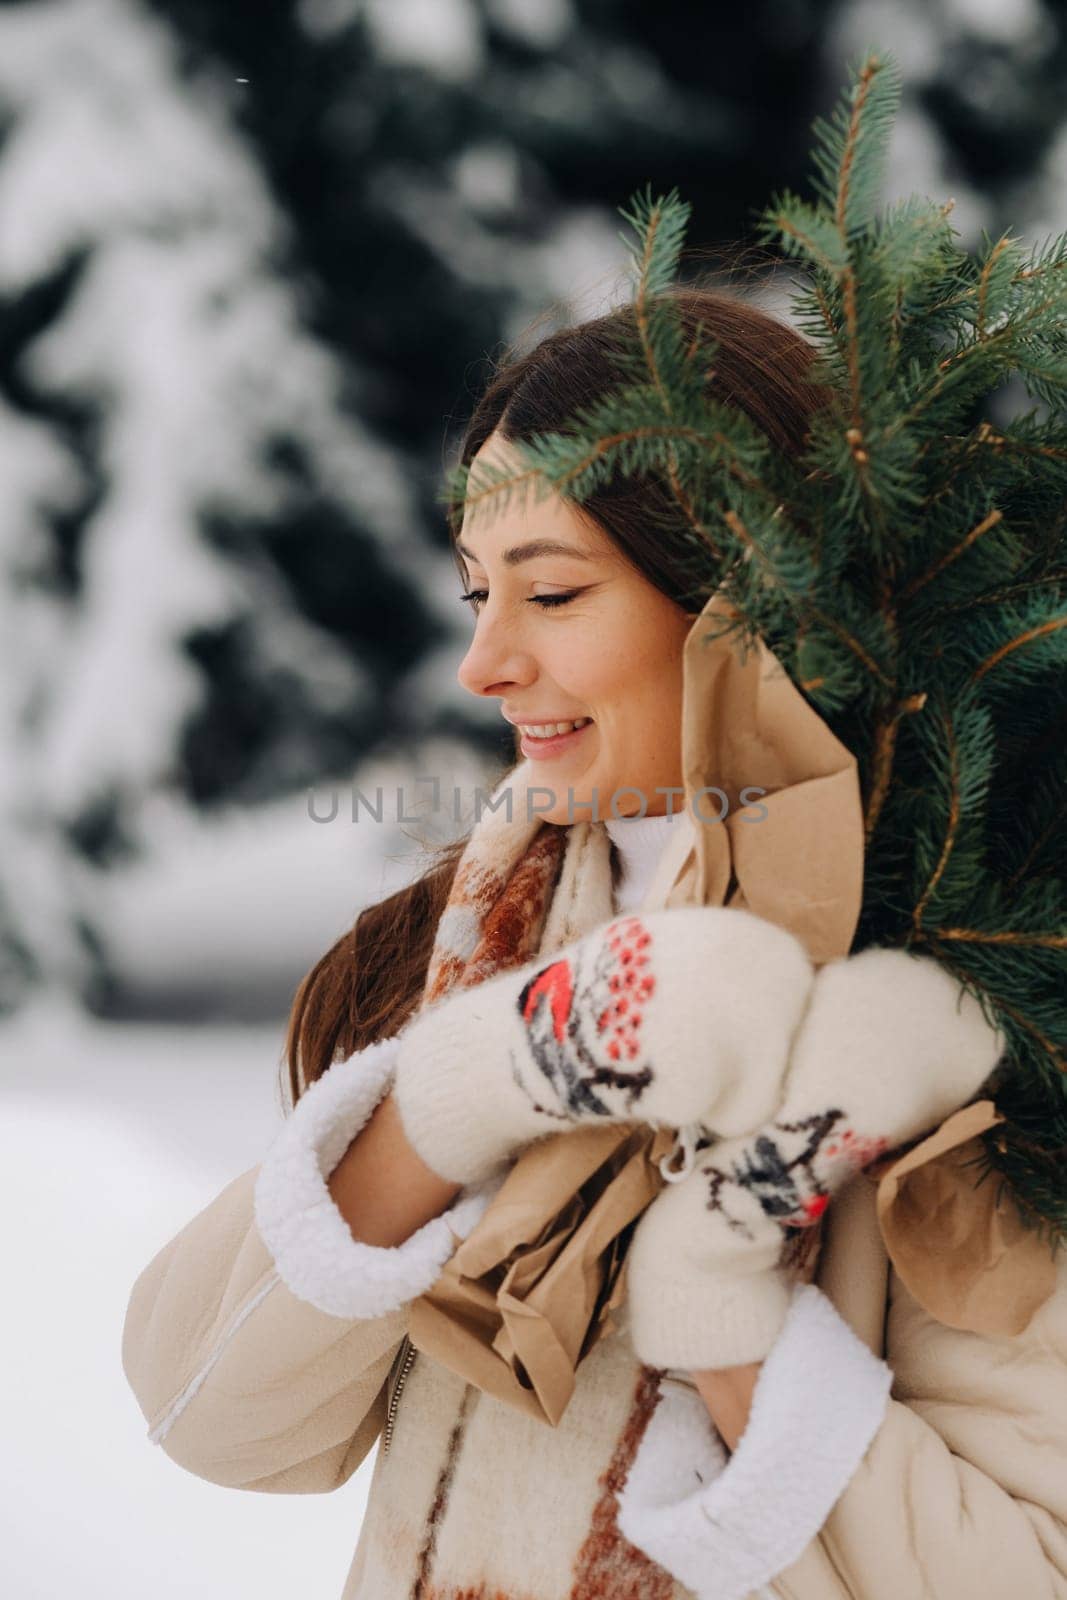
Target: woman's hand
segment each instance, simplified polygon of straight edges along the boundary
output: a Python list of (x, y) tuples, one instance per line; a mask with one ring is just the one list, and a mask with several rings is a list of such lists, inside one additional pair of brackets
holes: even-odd
[(755, 1362), (727, 1368), (696, 1371), (691, 1375), (719, 1435), (730, 1451), (735, 1449), (746, 1427), (755, 1389), (763, 1363)]
[(402, 1034), (394, 1092), (407, 1137), (428, 1167), (450, 1182), (480, 1182), (517, 1149), (540, 1136), (582, 1125), (627, 1122), (674, 1128), (701, 1119), (723, 1132), (736, 1132), (766, 1119), (780, 1102), (789, 1048), (815, 976), (804, 948), (792, 934), (744, 910), (688, 907), (616, 918), (560, 953), (454, 994), (419, 1015)]
[(996, 1065), (1004, 1048), (1004, 1036), (987, 1022), (978, 1003), (935, 961), (891, 950), (871, 949), (821, 968), (812, 987), (811, 1001), (791, 1052), (783, 1100), (775, 1118), (748, 1135), (719, 1140), (699, 1158), (692, 1172), (660, 1193), (638, 1222), (626, 1262), (634, 1352), (648, 1365), (703, 1373), (758, 1362), (769, 1352), (785, 1320), (792, 1287), (781, 1263), (785, 1230), (816, 1224), (837, 1190), (873, 1160), (938, 1123), (973, 1096)]

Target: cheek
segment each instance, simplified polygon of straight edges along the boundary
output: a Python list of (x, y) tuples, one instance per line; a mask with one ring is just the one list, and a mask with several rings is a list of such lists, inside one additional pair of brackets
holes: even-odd
[(574, 626), (552, 651), (554, 675), (558, 684), (606, 722), (638, 715), (665, 721), (665, 733), (673, 730), (673, 717), (663, 712), (674, 712), (681, 698), (683, 645), (691, 623), (680, 624), (675, 614), (647, 604), (645, 597), (612, 597), (614, 603), (582, 619), (583, 626)]
[(580, 639), (573, 635), (561, 643), (556, 655), (554, 676), (561, 687), (567, 689), (573, 699), (589, 705), (590, 709), (607, 706), (623, 692), (628, 677), (632, 680), (625, 651), (606, 647), (602, 630), (592, 626)]
[(598, 674), (613, 699), (650, 703), (669, 704), (681, 690), (683, 671), (682, 641), (672, 636), (661, 617), (636, 616), (631, 625), (620, 633), (620, 644), (605, 649), (602, 642), (599, 647), (599, 661), (590, 669)]
[(602, 652), (588, 665), (587, 690), (591, 706), (599, 706), (606, 720), (624, 714), (628, 705), (632, 706), (641, 681), (641, 674), (632, 657), (623, 653), (606, 655)]

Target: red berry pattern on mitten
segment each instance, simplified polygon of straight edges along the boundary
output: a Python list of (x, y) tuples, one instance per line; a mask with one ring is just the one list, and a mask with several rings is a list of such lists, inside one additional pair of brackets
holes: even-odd
[[(651, 969), (652, 935), (638, 916), (630, 916), (613, 923), (596, 949), (592, 969), (583, 972), (581, 954), (556, 960), (534, 974), (520, 992), (517, 1005), (526, 1030), (531, 1056), (570, 1117), (580, 1111), (608, 1117), (633, 1108), (655, 1076), (651, 1062), (644, 1058), (641, 1032), (645, 1004), (655, 991), (656, 981)], [(623, 1090), (622, 1105), (611, 1103), (595, 1092), (596, 1088)], [(559, 1115), (559, 1106), (535, 1105), (536, 1109)]]
[(715, 907), (682, 907), (615, 917), (571, 945), (428, 1006), (403, 1032), (394, 1091), (407, 1138), (428, 1166), (453, 1182), (478, 1182), (527, 1143), (564, 1127), (615, 1122), (690, 1130), (699, 1122), (726, 1136), (761, 1127), (779, 1108), (790, 1046), (814, 980), (812, 964), (799, 940), (747, 911)]

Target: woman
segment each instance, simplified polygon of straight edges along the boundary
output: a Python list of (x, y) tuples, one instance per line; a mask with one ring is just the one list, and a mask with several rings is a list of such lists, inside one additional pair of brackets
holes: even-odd
[[(821, 977), (794, 936), (741, 910), (664, 907), (697, 825), (681, 769), (685, 642), (705, 596), (690, 591), (665, 492), (633, 480), (600, 491), (581, 509), (555, 497), (518, 499), (453, 531), (475, 633), (458, 675), (469, 692), (499, 699), (522, 758), (493, 794), (512, 793), (513, 814), (494, 808), (419, 881), (366, 912), (302, 983), (287, 1041), (294, 1112), (262, 1165), (236, 1179), (146, 1267), (130, 1296), (122, 1359), (155, 1441), (179, 1464), (213, 1482), (274, 1492), (326, 1492), (345, 1482), (382, 1435), (366, 1516), (344, 1600), (677, 1600), (768, 1593), (790, 1600), (1067, 1595), (1067, 1286), (1061, 1262), (1054, 1291), (1019, 1334), (999, 1340), (937, 1322), (895, 1275), (880, 1236), (868, 1168), (840, 1186), (827, 1214), (814, 1282), (765, 1275), (731, 1287), (734, 1331), (760, 1333), (722, 1366), (642, 1361), (641, 1350), (674, 1348), (674, 1316), (706, 1287), (678, 1244), (664, 1252), (665, 1301), (652, 1264), (631, 1278), (626, 1317), (581, 1363), (572, 1401), (555, 1429), (485, 1395), (404, 1344), (408, 1310), (484, 1212), (515, 1154), (541, 1133), (604, 1119), (683, 1127), (699, 1119), (717, 1135), (747, 1137), (781, 1106), (787, 1066), (800, 1082), (799, 1061), (866, 1059), (891, 1032), (902, 1080), (918, 1091), (937, 1074), (941, 1096), (891, 1123), (891, 1149), (931, 1129), (979, 1091), (1002, 1042), (938, 969), (897, 952), (868, 952), (823, 972), (869, 973), (872, 953), (893, 963), (858, 1009), (819, 1001)], [(613, 382), (611, 358), (630, 328), (629, 307), (555, 335), (499, 369), (468, 424), (462, 459), (510, 463), (515, 442), (559, 425)], [(781, 450), (798, 452), (822, 395), (807, 379), (811, 351), (798, 334), (752, 307), (718, 292), (678, 292), (679, 313), (719, 342), (711, 391), (745, 410)], [(600, 1011), (595, 982), (616, 963), (631, 986)], [(597, 1042), (576, 1059), (563, 1011)], [(647, 1210), (633, 1246), (661, 1204), (686, 1190), (686, 1174)], [(697, 1352), (710, 1323), (697, 1319), (678, 1348)], [(569, 548), (519, 551), (536, 537)]]

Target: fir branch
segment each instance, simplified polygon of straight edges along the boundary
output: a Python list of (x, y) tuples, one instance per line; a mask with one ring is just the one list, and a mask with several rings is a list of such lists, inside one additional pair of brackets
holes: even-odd
[(958, 927), (934, 929), (930, 937), (941, 939), (993, 945), (1009, 945), (1049, 949), (1067, 949), (1067, 936), (1053, 933), (1022, 933), (1009, 930), (992, 931)]
[(1047, 312), (1054, 309), (1062, 313), (1062, 296), (1055, 296), (1007, 320), (1000, 328), (982, 338), (968, 342), (938, 363), (939, 379), (924, 396), (894, 424), (894, 432), (911, 425), (944, 391), (948, 378), (957, 378), (965, 362), (970, 365), (980, 358), (984, 360), (1003, 351), (1005, 365), (1009, 364), (1022, 375), (1038, 378), (1053, 388), (1063, 388), (1064, 372), (1055, 368), (1047, 370), (1025, 356), (1025, 347), (1020, 336), (1032, 322), (1042, 319)]
[(903, 718), (921, 710), (926, 698), (925, 693), (907, 697), (893, 712), (887, 711), (880, 717), (875, 731), (871, 775), (872, 780), (864, 813), (865, 845), (869, 843), (876, 827), (889, 791), (899, 729)]
[[(939, 955), (942, 964), (967, 986), (977, 985), (988, 1002), (1004, 1016), (1009, 1017), (1023, 1033), (1035, 1040), (1046, 1057), (1060, 1073), (1067, 1074), (1067, 1058), (1056, 1044), (1002, 995), (995, 992), (986, 984), (976, 979), (952, 960), (947, 950), (940, 950)], [(970, 939), (974, 942), (985, 942), (985, 937), (976, 930), (950, 929), (926, 929), (916, 935), (916, 941), (934, 946), (956, 939)]]
[(891, 680), (861, 643), (831, 615), (815, 605), (809, 603), (807, 610), (823, 626), (842, 641), (863, 665), (871, 677), (887, 687), (891, 687)]
[(722, 512), (724, 521), (745, 548), (759, 563), (765, 575), (774, 580), (774, 570), (762, 546), (751, 534), (742, 519), (734, 509), (728, 508)]
[(955, 546), (943, 554), (926, 572), (919, 575), (906, 586), (901, 595), (901, 600), (911, 600), (917, 592), (936, 577), (961, 555), (983, 534), (1003, 520), (1003, 513), (998, 509), (994, 508)]
[[(929, 508), (943, 498), (964, 471), (982, 469), (975, 459), (983, 449), (988, 449), (993, 457), (1011, 462), (1016, 459), (1067, 463), (1067, 449), (1049, 444), (1034, 443), (1009, 432), (998, 433), (987, 420), (983, 420), (961, 449), (950, 456), (947, 470), (928, 490), (925, 503)], [(945, 449), (947, 441), (938, 435), (922, 442), (917, 452), (916, 465), (933, 452)]]
[[(863, 125), (863, 111), (880, 63), (869, 58), (862, 69), (854, 97), (852, 114), (840, 161), (835, 212), (835, 223), (847, 255), (849, 191), (849, 185), (858, 142)], [(842, 275), (841, 286), (843, 299), (850, 385), (852, 426), (849, 435), (856, 441), (862, 441), (863, 434), (858, 335), (857, 288), (855, 272), (850, 261)]]
[(986, 1159), (980, 1182), (993, 1171), (997, 1171), (1001, 1179), (994, 1201), (995, 1208), (999, 1210), (1006, 1192), (1017, 1208), (1019, 1219), (1025, 1228), (1050, 1246), (1054, 1255), (1067, 1240), (1067, 1221), (1043, 1211), (1030, 1201), (1019, 1184), (1006, 1175), (1003, 1166), (998, 1167), (989, 1155), (989, 1142), (995, 1134), (1001, 1141), (995, 1146), (1002, 1158), (1010, 1154), (1017, 1144), (1027, 1149), (1027, 1141), (1016, 1140), (1014, 1126), (1007, 1124), (1008, 1132), (1002, 1132), (1003, 1125), (985, 1131), (980, 1137), (986, 1149)]
[(1067, 266), (1067, 235), (1060, 234), (1047, 241), (1043, 249), (1031, 257), (1031, 263), (1019, 270), (1014, 281), (1022, 281), (1042, 278), (1053, 272), (1063, 271)]
[[(1067, 1143), (1053, 1146), (1043, 1145), (1022, 1135), (1020, 1131), (1009, 1123), (1005, 1125), (997, 1125), (1001, 1140), (997, 1147), (1001, 1154), (1007, 1153), (1008, 1140), (1017, 1150), (1021, 1150), (1041, 1161), (1046, 1161), (1052, 1165), (1057, 1177), (1060, 1163), (1067, 1157)], [(985, 1130), (992, 1134), (994, 1129)]]
[(1019, 866), (1009, 876), (1005, 881), (1006, 888), (1015, 889), (1027, 874), (1032, 863), (1040, 854), (1046, 843), (1050, 840), (1057, 825), (1067, 819), (1067, 793), (1065, 793), (1060, 804), (1052, 813), (1045, 827), (1039, 831)]
[(1006, 233), (997, 242), (983, 264), (979, 277), (975, 328), (978, 341), (983, 342), (986, 336), (987, 304), (991, 281), (1000, 258), (1014, 242)]
[[(888, 130), (899, 96), (899, 76), (893, 57), (871, 55), (862, 64), (847, 113), (840, 108), (831, 125), (818, 120), (813, 127), (818, 143), (814, 158), (824, 198), (833, 200), (832, 225), (837, 237), (837, 248), (828, 249), (824, 241), (816, 258), (811, 251), (822, 230), (817, 215), (808, 214), (803, 246), (790, 217), (780, 213), (775, 218), (780, 233), (818, 260), (836, 281), (842, 298), (844, 351), (849, 401), (849, 425), (845, 434), (858, 485), (877, 529), (879, 545), (885, 545), (885, 514), (869, 467), (870, 450), (864, 412), (859, 292), (853, 237), (869, 228), (877, 181), (885, 158)], [(803, 215), (798, 203), (790, 208), (795, 215)]]
[(673, 425), (652, 425), (622, 430), (594, 440), (579, 459), (561, 477), (552, 480), (556, 487), (564, 491), (608, 453), (623, 443), (657, 439), (687, 441), (705, 450), (712, 441), (727, 450), (732, 450), (731, 443), (718, 433), (710, 438), (695, 429)]
[(468, 490), (464, 501), (465, 509), (475, 515), (489, 500), (503, 494), (506, 499), (514, 489), (522, 486), (533, 487), (546, 482), (544, 474), (537, 470), (510, 473), (505, 476), (494, 475), (490, 477), (483, 463), (479, 463), (479, 470), (471, 475), (471, 480), (476, 482), (481, 478), (483, 486)]
[(847, 255), (842, 253), (840, 237), (832, 221), (826, 218), (819, 210), (787, 193), (766, 214), (761, 224), (761, 232), (778, 236), (780, 244), (792, 255), (806, 258), (820, 267), (836, 281), (847, 265)]
[(949, 803), (947, 823), (941, 850), (938, 860), (914, 909), (912, 917), (913, 929), (917, 932), (921, 929), (923, 914), (947, 866), (949, 858), (955, 845), (960, 821), (961, 807), (960, 784), (960, 753), (954, 727), (948, 718), (942, 717), (941, 724), (944, 729), (947, 747), (949, 768)]
[(1044, 637), (1059, 630), (1067, 625), (1067, 614), (1030, 628), (1005, 643), (987, 657), (974, 672), (971, 679), (972, 683), (977, 682), (1009, 655), (1037, 639)]
[(722, 562), (725, 558), (724, 554), (710, 530), (701, 519), (691, 498), (686, 491), (679, 475), (677, 459), (673, 454), (667, 466), (668, 481), (675, 501), (686, 520), (688, 526), (701, 540), (715, 559)]
[[(886, 148), (894, 73), (869, 52), (847, 104), (818, 135), (816, 205), (785, 194), (765, 212), (760, 226), (806, 269), (795, 307), (814, 349), (811, 380), (828, 392), (799, 459), (774, 449), (747, 415), (709, 394), (702, 336), (672, 319), (669, 277), (681, 255), (681, 214), (676, 196), (639, 195), (630, 212), (639, 237), (632, 348), (619, 361), (630, 382), (553, 433), (528, 442), (511, 486), (545, 484), (580, 501), (625, 476), (653, 476), (665, 538), (677, 542), (679, 582), (728, 594), (745, 637), (761, 638), (857, 762), (865, 842), (863, 898), (855, 943), (918, 948), (960, 979), (1007, 1030), (1011, 1046), (996, 1084), (996, 1104), (1010, 1125), (995, 1156), (1025, 1215), (1067, 1234), (1067, 1180), (1053, 1165), (1067, 1138), (1067, 1040), (1062, 999), (1067, 971), (1065, 740), (1067, 736), (1067, 436), (1067, 371), (1062, 338), (1067, 235), (1020, 263), (1018, 243), (1006, 234), (972, 261), (947, 223), (951, 208), (916, 196), (877, 216), (875, 177)], [(1016, 373), (1043, 409), (994, 427), (988, 403)], [(472, 508), (509, 487), (504, 478), (470, 484)]]
[(826, 331), (836, 339), (839, 330), (827, 301), (824, 287), (820, 284), (816, 284), (814, 291), (818, 308)]
[[(939, 362), (936, 370), (937, 376), (909, 408), (903, 411), (889, 423), (886, 436), (891, 437), (913, 429), (914, 425), (923, 418), (925, 412), (946, 394), (957, 375), (958, 369), (948, 372), (955, 357)], [(965, 356), (979, 349), (988, 354), (988, 340), (986, 346), (969, 345), (956, 355)]]
[[(649, 211), (643, 225), (643, 246), (640, 259), (637, 289), (634, 300), (635, 316), (643, 355), (652, 385), (661, 400), (665, 416), (670, 417), (672, 413), (670, 395), (664, 384), (651, 335), (649, 301), (653, 283), (662, 269), (659, 257), (664, 253), (662, 243), (657, 250), (657, 243), (662, 239), (664, 218), (664, 202), (649, 200)], [(667, 198), (669, 228), (675, 220), (669, 210), (671, 201), (678, 198), (675, 190)], [(674, 263), (677, 258), (676, 241), (670, 240), (667, 252)], [(686, 207), (680, 211), (683, 232), (690, 208)]]
[(674, 280), (691, 211), (690, 203), (681, 201), (677, 189), (673, 189), (665, 196), (653, 200), (650, 183), (643, 194), (634, 195), (629, 211), (620, 207), (620, 213), (631, 225), (638, 237), (638, 248), (635, 253), (632, 243), (624, 237), (637, 278), (637, 294), (647, 302), (650, 297), (661, 295)]
[(870, 51), (859, 66), (852, 89), (843, 96), (828, 122), (818, 117), (813, 124), (813, 186), (824, 202), (834, 207), (836, 225), (844, 242), (869, 229), (882, 185), (889, 131), (900, 99), (900, 74), (894, 57), (886, 51), (879, 55)]
[[(663, 198), (652, 201), (650, 186), (643, 200), (635, 204), (631, 212), (621, 211), (638, 232), (641, 248), (636, 264), (637, 284), (634, 300), (635, 317), (642, 355), (652, 388), (660, 400), (664, 416), (673, 421), (675, 413), (669, 386), (665, 382), (653, 335), (651, 303), (654, 294), (665, 289), (675, 270), (691, 208), (680, 202), (676, 189)], [(717, 540), (700, 516), (682, 481), (677, 452), (672, 449), (667, 457), (666, 476), (671, 493), (689, 528), (716, 559), (722, 561), (724, 556)], [(697, 327), (682, 357), (682, 368), (690, 369), (702, 345), (702, 327)]]
[(1032, 594), (1038, 590), (1048, 592), (1058, 584), (1067, 582), (1067, 569), (1041, 575), (983, 593), (971, 596), (961, 601), (942, 604), (929, 613), (931, 618), (952, 614), (957, 615), (985, 606), (1002, 604), (1005, 600), (1024, 594)]

